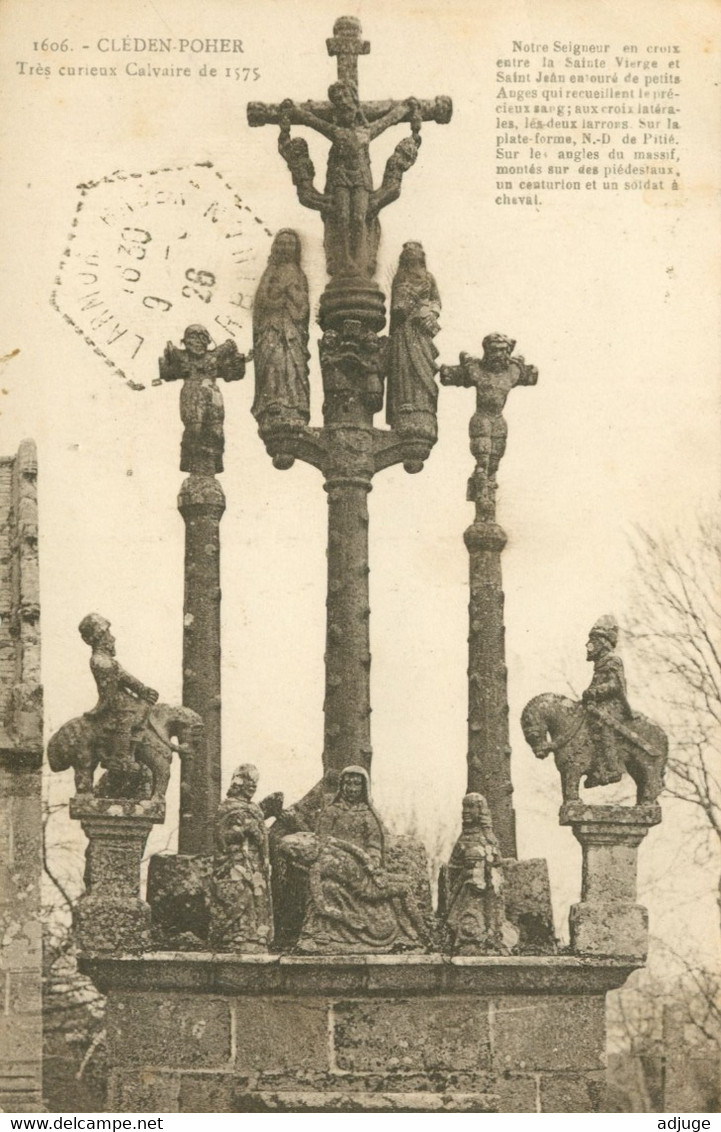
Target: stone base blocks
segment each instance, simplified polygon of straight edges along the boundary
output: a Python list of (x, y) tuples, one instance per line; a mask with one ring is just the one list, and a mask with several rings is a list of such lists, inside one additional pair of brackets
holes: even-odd
[(84, 958), (82, 967), (108, 996), (107, 1024), (110, 1083), (109, 1108), (114, 1111), (261, 1112), (565, 1112), (604, 1111), (605, 992), (622, 984), (634, 966), (611, 960), (586, 960), (567, 956), (503, 957), (377, 956), (334, 958), (155, 953), (138, 958)]
[(567, 802), (561, 807), (560, 824), (571, 826), (583, 852), (581, 901), (571, 907), (569, 918), (571, 948), (573, 952), (586, 955), (631, 957), (642, 962), (646, 958), (648, 943), (648, 911), (636, 903), (638, 847), (650, 828), (661, 821), (661, 808), (656, 804), (594, 806), (579, 802)]

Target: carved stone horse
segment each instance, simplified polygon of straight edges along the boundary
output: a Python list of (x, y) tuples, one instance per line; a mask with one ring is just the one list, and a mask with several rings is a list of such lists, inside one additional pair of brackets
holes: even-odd
[[(53, 735), (48, 744), (48, 760), (52, 771), (60, 772), (72, 767), (75, 775), (75, 787), (78, 794), (100, 793), (106, 796), (144, 797), (150, 788), (152, 800), (163, 800), (169, 783), (172, 754), (175, 750), (182, 760), (191, 759), (201, 752), (203, 725), (200, 716), (189, 708), (158, 703), (153, 706), (135, 747), (135, 763), (121, 767), (104, 766), (108, 774), (94, 787), (94, 773), (102, 762), (102, 751), (99, 747), (95, 722), (85, 715), (70, 720)], [(150, 772), (151, 784), (147, 784), (148, 775), (144, 768)]]
[[(560, 776), (564, 802), (579, 800), (580, 779), (592, 770), (595, 759), (595, 745), (589, 724), (587, 709), (580, 703), (559, 695), (550, 693), (536, 696), (523, 709), (521, 721), (524, 736), (537, 758), (544, 758), (553, 751)], [(655, 802), (663, 787), (663, 776), (668, 754), (668, 740), (664, 730), (643, 715), (635, 715), (627, 724), (615, 724), (617, 752), (637, 788), (637, 804)], [(610, 728), (616, 722), (609, 720), (604, 724)]]

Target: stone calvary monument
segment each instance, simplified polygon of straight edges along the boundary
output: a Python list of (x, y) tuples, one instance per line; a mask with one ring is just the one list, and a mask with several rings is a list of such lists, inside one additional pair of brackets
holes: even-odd
[[(77, 794), (69, 806), (87, 834), (86, 889), (74, 917), (83, 969), (106, 995), (111, 1108), (118, 1111), (385, 1112), (603, 1111), (605, 992), (620, 985), (646, 958), (647, 914), (635, 901), (636, 852), (649, 827), (658, 821), (666, 738), (629, 707), (613, 618), (603, 617), (591, 629), (587, 654), (595, 673), (580, 705), (554, 696), (537, 696), (523, 712), (523, 732), (538, 758), (554, 752), (563, 786), (562, 824), (571, 826), (584, 851), (581, 901), (572, 908), (570, 949), (555, 940), (546, 861), (517, 859), (508, 723), (501, 558), (506, 536), (496, 521), (497, 475), (506, 444), (505, 402), (515, 386), (534, 386), (539, 376), (503, 334), (484, 335), (481, 358), (462, 354), (458, 365), (437, 366), (440, 295), (420, 242), (409, 239), (399, 252), (386, 329), (386, 298), (375, 279), (382, 210), (396, 200), (421, 146), (425, 123), (449, 124), (453, 112), (449, 98), (361, 101), (357, 63), (370, 49), (355, 18), (338, 19), (326, 47), (338, 66), (327, 101), (248, 105), (250, 127), (276, 127), (278, 148), (302, 205), (320, 214), (329, 281), (318, 301), (324, 424), (310, 426), (310, 295), (296, 231), (278, 231), (254, 300), (252, 353), (243, 356), (232, 341), (214, 346), (205, 328), (191, 325), (160, 359), (160, 381), (182, 380), (181, 513), (186, 524), (183, 706), (161, 705), (156, 691), (121, 668), (107, 619), (91, 612), (79, 624), (98, 691), (98, 705), (60, 728), (47, 747), (52, 770), (74, 769)], [(476, 516), (464, 535), (470, 559), (467, 786), (459, 838), (440, 876), (438, 906), (433, 907), (426, 852), (413, 838), (392, 836), (372, 799), (368, 497), (376, 475), (395, 464), (419, 473), (437, 440), (438, 372), (441, 385), (475, 389), (470, 437), (475, 466), (467, 486)], [(276, 469), (305, 460), (320, 471), (329, 502), (324, 746), (316, 786), (290, 805), (279, 791), (254, 801), (264, 757), (235, 768), (227, 797), (221, 801), (219, 526), (226, 500), (216, 477), (223, 469), (223, 403), (217, 380), (239, 381), (252, 360), (255, 373), (254, 417)], [(164, 796), (174, 758), (181, 766), (179, 853), (153, 856), (146, 893), (141, 892), (140, 863), (151, 826), (165, 820)], [(639, 786), (636, 806), (589, 805), (577, 790), (617, 780), (626, 769)], [(371, 144), (383, 131), (406, 125), (376, 187), (370, 160)], [(308, 143), (292, 129), (308, 127), (330, 141), (324, 189), (318, 189)], [(373, 423), (385, 404), (387, 428)]]

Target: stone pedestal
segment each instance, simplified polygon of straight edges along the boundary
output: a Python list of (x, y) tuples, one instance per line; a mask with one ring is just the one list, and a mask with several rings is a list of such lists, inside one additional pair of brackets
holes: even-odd
[(438, 955), (326, 957), (155, 953), (137, 957), (83, 957), (80, 965), (107, 997), (108, 1104), (111, 1111), (212, 1112), (605, 1112), (605, 992), (623, 985), (635, 962), (565, 956), (444, 958)]
[(150, 907), (140, 896), (140, 866), (146, 842), (153, 824), (162, 823), (165, 817), (164, 802), (120, 800), (79, 795), (70, 800), (70, 816), (81, 823), (88, 840), (85, 875), (86, 893), (77, 904), (74, 914), (74, 926), (80, 947), (89, 954), (106, 952), (123, 953), (142, 952), (150, 946)]
[(626, 956), (643, 961), (646, 957), (648, 941), (648, 918), (646, 909), (636, 904), (637, 868), (637, 849), (650, 827), (661, 822), (661, 809), (656, 803), (628, 807), (619, 805), (596, 806), (577, 801), (565, 803), (560, 810), (560, 825), (570, 825), (583, 850), (582, 887), (581, 902), (571, 907), (569, 920), (571, 947), (575, 953), (599, 956)]

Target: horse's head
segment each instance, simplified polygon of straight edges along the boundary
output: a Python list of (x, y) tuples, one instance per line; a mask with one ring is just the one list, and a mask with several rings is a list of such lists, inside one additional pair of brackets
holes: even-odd
[(58, 772), (64, 771), (78, 763), (86, 763), (88, 755), (88, 743), (91, 727), (87, 719), (83, 716), (72, 719), (65, 724), (50, 738), (47, 749), (47, 757), (51, 770)]
[(178, 752), (181, 758), (191, 757), (201, 750), (204, 737), (204, 725), (201, 716), (192, 709), (185, 707), (177, 707), (169, 710), (165, 724), (169, 737), (177, 738)]
[(550, 711), (552, 696), (545, 694), (534, 697), (524, 708), (521, 717), (521, 724), (524, 737), (538, 759), (542, 759), (547, 757), (553, 750), (552, 742), (547, 741), (552, 717)]

